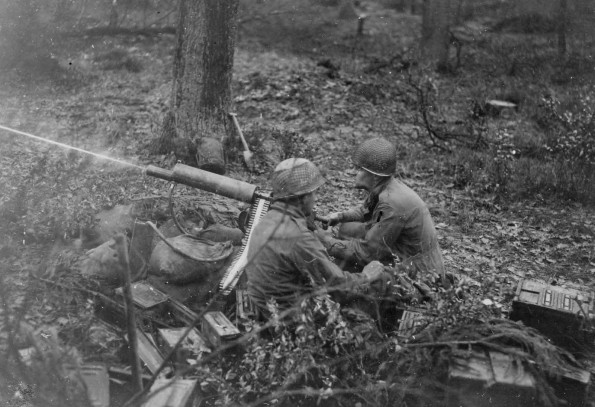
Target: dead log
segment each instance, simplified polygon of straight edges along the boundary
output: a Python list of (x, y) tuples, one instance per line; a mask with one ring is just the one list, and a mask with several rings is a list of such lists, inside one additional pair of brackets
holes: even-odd
[(87, 36), (114, 36), (118, 35), (139, 36), (143, 36), (150, 37), (162, 34), (176, 34), (176, 27), (172, 26), (158, 27), (134, 28), (106, 26), (97, 27), (65, 33), (66, 36), (76, 37)]

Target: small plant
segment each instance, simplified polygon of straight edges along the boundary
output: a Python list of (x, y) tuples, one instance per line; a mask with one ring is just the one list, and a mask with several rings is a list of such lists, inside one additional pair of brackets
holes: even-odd
[(493, 189), (497, 192), (505, 193), (511, 176), (511, 168), (510, 163), (518, 156), (519, 152), (513, 142), (513, 135), (506, 131), (498, 131), (492, 147), (494, 151), (494, 164), (492, 177), (493, 183)]
[(312, 146), (304, 137), (304, 136), (294, 131), (286, 130), (275, 128), (271, 134), (272, 138), (276, 141), (280, 152), (281, 160), (294, 157), (310, 158), (314, 156), (314, 150)]
[[(348, 357), (358, 350), (363, 350), (372, 343), (368, 330), (358, 330), (342, 315), (340, 307), (326, 295), (304, 300), (297, 318), (279, 320), (279, 310), (271, 303), (273, 318), (276, 322), (272, 335), (254, 339), (249, 343), (241, 361), (227, 372), (225, 384), (221, 384), (216, 391), (220, 394), (227, 394), (226, 400), (252, 402), (263, 398), (285, 400), (281, 405), (306, 405), (333, 396), (333, 388), (347, 388), (345, 380), (353, 380), (352, 373), (356, 376), (364, 370), (361, 359)], [(344, 359), (343, 363), (334, 363), (338, 360)], [(293, 396), (285, 397), (293, 392), (297, 393)]]
[[(57, 238), (67, 239), (79, 236), (80, 232), (94, 226), (96, 213), (105, 208), (109, 208), (122, 203), (128, 199), (130, 191), (139, 186), (133, 180), (138, 180), (138, 176), (123, 169), (119, 171), (105, 171), (101, 163), (94, 166), (94, 161), (89, 156), (71, 152), (66, 154), (48, 150), (42, 156), (28, 162), (20, 163), (21, 168), (7, 186), (8, 193), (0, 199), (0, 214), (5, 215), (7, 222), (0, 226), (6, 235), (19, 236), (25, 235), (26, 242), (37, 241), (51, 241)], [(124, 184), (121, 180), (128, 174), (135, 177)], [(87, 177), (80, 177), (83, 172)]]
[(574, 99), (574, 103), (564, 108), (559, 100), (551, 96), (542, 98), (542, 106), (545, 112), (545, 117), (549, 118), (549, 124), (553, 126), (551, 139), (546, 145), (546, 149), (556, 156), (562, 157), (566, 161), (595, 164), (595, 109), (593, 104), (595, 100), (595, 87), (581, 91)]

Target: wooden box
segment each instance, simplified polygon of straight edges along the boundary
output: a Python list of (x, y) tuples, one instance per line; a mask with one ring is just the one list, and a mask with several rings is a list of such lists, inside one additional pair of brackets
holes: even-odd
[[(207, 346), (206, 342), (196, 328), (193, 328), (185, 338), (178, 349), (179, 351), (176, 357), (178, 362), (184, 362), (189, 358), (199, 358), (203, 355), (201, 354), (210, 352), (210, 348)], [(159, 334), (165, 351), (169, 353), (173, 349), (187, 329), (185, 326), (184, 328), (159, 329)]]
[[(146, 281), (138, 281), (131, 284), (131, 291), (134, 304), (142, 309), (149, 309), (165, 303), (169, 299), (168, 295), (159, 290)], [(123, 287), (116, 288), (116, 293), (123, 296)]]
[(198, 395), (195, 390), (197, 386), (197, 380), (175, 378), (173, 379), (157, 379), (151, 387), (147, 401), (141, 405), (144, 407), (190, 407), (194, 398)]
[(521, 280), (519, 284), (513, 301), (510, 319), (517, 321), (521, 321), (526, 325), (536, 329), (560, 346), (569, 348), (573, 350), (586, 345), (593, 345), (595, 341), (595, 294), (591, 292), (583, 292), (572, 289), (549, 285), (531, 280)]
[(421, 310), (413, 309), (406, 309), (403, 313), (400, 319), (398, 328), (397, 332), (399, 337), (408, 339), (421, 331), (428, 324), (427, 317)]
[(522, 363), (511, 355), (493, 351), (488, 352), (474, 350), (467, 352), (461, 352), (454, 357), (450, 364), (448, 374), (447, 407), (499, 407), (520, 406), (527, 407), (538, 406), (537, 401), (536, 384), (534, 376), (526, 370)]
[(242, 322), (252, 319), (256, 319), (256, 312), (254, 307), (246, 290), (237, 288), (236, 291), (236, 325), (238, 325)]
[(558, 377), (549, 377), (549, 383), (552, 387), (559, 398), (566, 401), (568, 407), (582, 407), (586, 405), (587, 397), (591, 379), (591, 375), (589, 371), (576, 368), (575, 369), (569, 370), (565, 369), (561, 371)]
[(80, 378), (83, 382), (86, 389), (90, 407), (110, 407), (110, 391), (108, 370), (107, 370), (106, 366), (99, 364), (85, 364), (77, 368), (77, 367), (70, 365), (66, 365), (65, 370), (69, 378), (76, 380)]
[(155, 373), (159, 368), (162, 364), (164, 360), (155, 343), (152, 336), (146, 333), (138, 328), (136, 328), (137, 344), (137, 351), (140, 359), (145, 365), (151, 373)]
[(218, 311), (204, 313), (202, 320), (202, 333), (214, 347), (218, 347), (222, 344), (237, 338), (240, 336), (240, 332), (222, 312)]

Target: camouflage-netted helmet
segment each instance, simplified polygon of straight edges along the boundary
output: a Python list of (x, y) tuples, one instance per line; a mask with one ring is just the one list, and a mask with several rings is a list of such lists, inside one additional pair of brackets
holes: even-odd
[(374, 138), (366, 141), (359, 145), (354, 154), (353, 158), (353, 162), (358, 166), (373, 174), (381, 176), (392, 176), (396, 170), (396, 147), (390, 142), (383, 138)]
[(313, 163), (306, 159), (302, 158), (290, 158), (279, 163), (272, 174), (271, 181), (274, 199), (281, 199), (301, 196), (312, 192), (319, 188), (325, 181), (317, 167)]

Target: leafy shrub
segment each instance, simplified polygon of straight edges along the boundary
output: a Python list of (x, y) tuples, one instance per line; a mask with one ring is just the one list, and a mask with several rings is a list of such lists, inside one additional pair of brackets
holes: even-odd
[(544, 123), (550, 126), (551, 138), (546, 147), (551, 153), (568, 161), (595, 164), (595, 108), (593, 104), (595, 100), (595, 88), (582, 89), (575, 97), (573, 94), (573, 102), (565, 107), (554, 97), (550, 96), (542, 98), (542, 106), (545, 112), (544, 116), (549, 119)]
[(498, 192), (506, 192), (508, 183), (511, 176), (511, 162), (517, 157), (519, 153), (513, 141), (513, 135), (506, 131), (498, 131), (492, 146), (494, 153), (494, 164), (492, 172), (493, 189)]
[[(95, 166), (91, 157), (70, 151), (67, 155), (49, 150), (39, 157), (32, 157), (26, 162), (19, 162), (7, 188), (11, 192), (0, 198), (0, 215), (7, 215), (6, 222), (1, 225), (6, 234), (23, 236), (24, 231), (28, 240), (52, 240), (59, 237), (68, 238), (79, 236), (80, 232), (94, 225), (96, 212), (124, 202), (129, 198), (130, 192), (139, 186), (129, 180), (121, 180), (128, 175), (139, 181), (138, 173), (127, 173), (123, 168), (118, 171), (105, 171), (99, 166)], [(83, 172), (87, 175), (81, 178)]]
[(565, 59), (561, 60), (551, 78), (552, 82), (558, 85), (565, 85), (573, 83), (580, 84), (591, 80), (591, 76), (593, 72), (593, 67), (595, 63), (595, 57), (590, 53), (573, 51), (569, 53)]
[(576, 162), (565, 162), (552, 159), (539, 159), (528, 157), (523, 157), (511, 163), (511, 168), (512, 177), (509, 183), (509, 190), (514, 192), (515, 196), (543, 199), (550, 196), (555, 196), (562, 199), (576, 200), (580, 202), (591, 203), (595, 201), (595, 166)]
[(312, 140), (297, 132), (283, 127), (263, 125), (265, 126), (255, 126), (244, 131), (243, 133), (254, 155), (252, 159), (254, 164), (253, 172), (269, 175), (272, 170), (280, 161), (293, 157), (297, 157), (306, 158), (312, 160), (316, 155), (317, 147)]
[(273, 130), (271, 135), (278, 145), (282, 160), (293, 157), (312, 158), (315, 154), (315, 150), (312, 145), (298, 132), (276, 128)]
[[(238, 404), (292, 406), (423, 405), (430, 407), (444, 405), (445, 393), (457, 391), (446, 386), (444, 380), (453, 356), (458, 352), (468, 352), (471, 346), (483, 346), (487, 349), (513, 349), (514, 354), (526, 362), (535, 361), (546, 371), (554, 371), (560, 366), (565, 366), (567, 354), (556, 348), (534, 330), (503, 318), (503, 301), (509, 301), (513, 293), (495, 289), (502, 283), (493, 277), (487, 277), (480, 283), (467, 279), (461, 279), (452, 291), (437, 293), (435, 300), (428, 307), (421, 330), (411, 342), (393, 332), (379, 334), (375, 328), (368, 325), (369, 318), (357, 320), (326, 296), (304, 300), (292, 321), (279, 320), (280, 314), (272, 307), (275, 324), (270, 333), (249, 339), (242, 354), (233, 360), (226, 358), (217, 366), (202, 366), (198, 373), (206, 405), (233, 405)], [(543, 371), (535, 371), (541, 405), (552, 405), (551, 390), (545, 381)], [(258, 325), (249, 325), (252, 330)]]
[(355, 352), (368, 349), (372, 344), (370, 333), (375, 328), (368, 326), (364, 332), (351, 324), (343, 317), (338, 304), (330, 300), (328, 295), (306, 300), (302, 304), (299, 318), (290, 320), (279, 320), (279, 312), (273, 309), (273, 316), (276, 320), (273, 334), (253, 339), (249, 344), (240, 362), (227, 371), (224, 382), (210, 389), (215, 394), (227, 394), (223, 402), (236, 401), (251, 402), (265, 397), (270, 400), (283, 399), (288, 395), (295, 394), (287, 398), (288, 405), (310, 405), (334, 395), (333, 389), (352, 389), (354, 394), (361, 391), (356, 387), (366, 385), (361, 374), (365, 371), (363, 359), (348, 357)]

